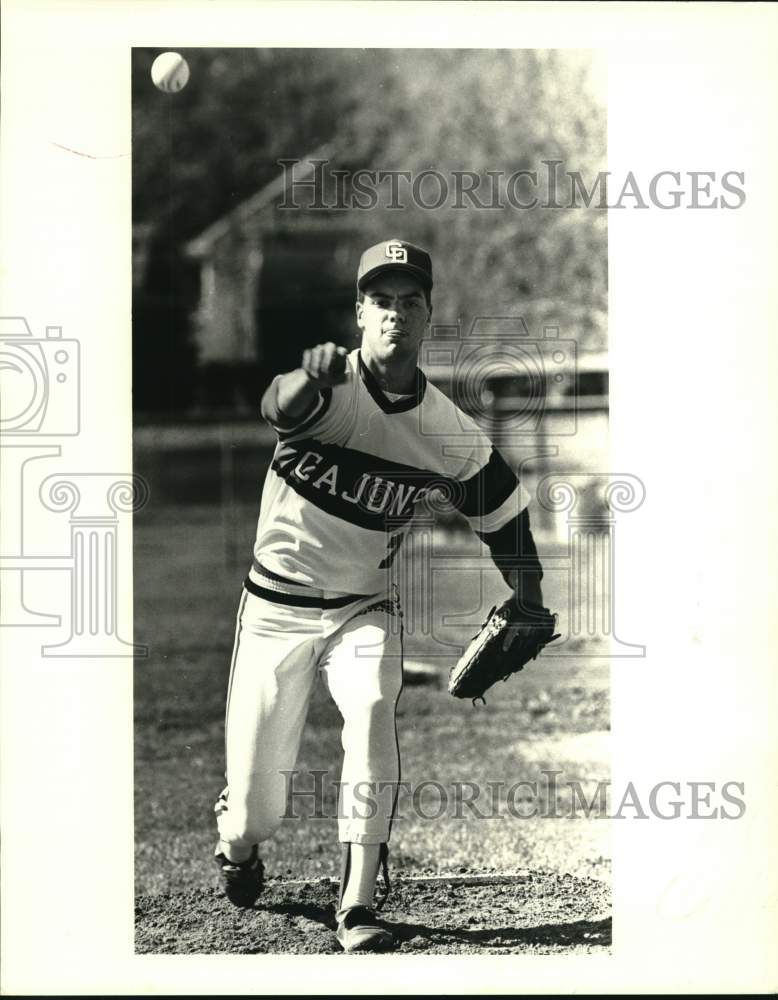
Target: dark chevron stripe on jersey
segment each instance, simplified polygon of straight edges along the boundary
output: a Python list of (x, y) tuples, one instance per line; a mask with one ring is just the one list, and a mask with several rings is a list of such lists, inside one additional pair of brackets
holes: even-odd
[(408, 522), (413, 516), (415, 504), (435, 486), (446, 487), (446, 476), (406, 466), (362, 452), (309, 438), (292, 442), (280, 442), (271, 467), (295, 492), (329, 514), (361, 527), (383, 532), (388, 521), (396, 528)]
[(464, 501), (458, 509), (465, 515), (471, 517), (492, 513), (506, 501), (517, 487), (517, 477), (499, 452), (493, 449), (487, 463), (474, 475), (469, 479), (464, 481)]
[(433, 490), (441, 491), (450, 505), (468, 516), (487, 514), (498, 508), (517, 486), (517, 479), (499, 454), (493, 450), (486, 465), (468, 480), (460, 481), (443, 473), (411, 467), (356, 450), (308, 439), (279, 443), (271, 468), (297, 494), (331, 515), (366, 529), (383, 532), (389, 524), (394, 531), (413, 518), (415, 505)]

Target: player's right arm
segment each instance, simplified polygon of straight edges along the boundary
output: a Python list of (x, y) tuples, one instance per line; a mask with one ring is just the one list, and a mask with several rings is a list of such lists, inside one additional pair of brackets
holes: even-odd
[(329, 342), (304, 350), (301, 367), (275, 378), (263, 396), (261, 407), (262, 416), (272, 425), (278, 428), (293, 427), (314, 411), (323, 389), (329, 389), (347, 379), (346, 349)]

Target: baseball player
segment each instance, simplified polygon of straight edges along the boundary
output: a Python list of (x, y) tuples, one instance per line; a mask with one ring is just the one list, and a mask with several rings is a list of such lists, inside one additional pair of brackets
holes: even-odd
[[(430, 327), (432, 263), (426, 250), (395, 238), (371, 247), (361, 256), (357, 278), (356, 322), (361, 334), (361, 347), (350, 351), (326, 342), (304, 352), (300, 368), (276, 377), (262, 399), (261, 411), (279, 437), (264, 485), (253, 556), (239, 605), (226, 708), (226, 786), (216, 805), (219, 840), (216, 859), (228, 899), (239, 906), (252, 906), (262, 890), (264, 873), (257, 846), (273, 835), (286, 808), (285, 774), (294, 768), (313, 684), (320, 675), (342, 716), (343, 760), (337, 823), (343, 852), (336, 936), (345, 951), (380, 951), (392, 945), (392, 934), (378, 922), (373, 896), (380, 868), (388, 890), (387, 854), (401, 766), (394, 713), (402, 687), (402, 631), (397, 588), (390, 585), (391, 567), (413, 516), (432, 490), (442, 490), (486, 544), (518, 600), (542, 605), (540, 565), (530, 530), (526, 493), (509, 466), (474, 423), (425, 378), (417, 364), (420, 343)], [(465, 449), (444, 447), (453, 433), (461, 443), (463, 428), (467, 431)], [(365, 809), (365, 792), (374, 791), (374, 808)]]

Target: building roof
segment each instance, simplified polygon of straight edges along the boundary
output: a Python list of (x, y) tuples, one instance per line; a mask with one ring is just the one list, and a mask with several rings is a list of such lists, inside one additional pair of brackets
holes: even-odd
[[(248, 221), (266, 209), (274, 207), (278, 196), (284, 192), (288, 172), (282, 171), (279, 175), (253, 195), (213, 223), (197, 236), (184, 244), (185, 255), (195, 258), (201, 258), (207, 255), (213, 246), (217, 242), (230, 232), (240, 228)], [(300, 160), (295, 172), (296, 180), (304, 180), (314, 172), (313, 160), (330, 159), (333, 151), (331, 145), (325, 144), (308, 154)]]

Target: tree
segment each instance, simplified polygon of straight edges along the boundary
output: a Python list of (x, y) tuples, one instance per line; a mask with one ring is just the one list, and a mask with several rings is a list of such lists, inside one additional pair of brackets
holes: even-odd
[[(192, 70), (189, 85), (178, 94), (160, 94), (150, 82), (149, 69), (157, 50), (133, 51), (133, 219), (154, 224), (157, 238), (148, 275), (166, 273), (170, 295), (178, 300), (180, 316), (170, 323), (170, 304), (149, 291), (136, 316), (137, 359), (153, 356), (164, 328), (173, 355), (196, 363), (185, 317), (195, 306), (175, 248), (278, 176), (280, 158), (299, 159), (326, 142), (333, 144), (339, 169), (407, 170), (415, 177), (432, 170), (449, 185), (448, 198), (435, 210), (413, 205), (406, 191), (406, 207), (401, 213), (382, 204), (371, 211), (351, 210), (347, 221), (368, 240), (396, 234), (428, 246), (435, 258), (435, 317), (446, 323), (481, 315), (524, 315), (528, 323), (553, 322), (584, 346), (604, 348), (607, 304), (607, 237), (605, 212), (598, 208), (546, 208), (548, 162), (559, 161), (558, 171), (580, 171), (589, 184), (605, 166), (606, 114), (592, 94), (588, 54), (537, 50), (202, 49), (182, 50)], [(490, 172), (502, 174), (497, 196), (506, 203), (505, 179), (518, 171), (539, 172), (536, 186), (526, 177), (511, 190), (525, 201), (538, 196), (536, 208), (477, 208), (469, 198), (454, 208), (453, 177), (466, 171), (481, 180), (480, 201), (490, 203)], [(431, 173), (421, 191), (430, 204), (435, 195), (435, 178)], [(142, 399), (146, 364), (135, 375)]]

